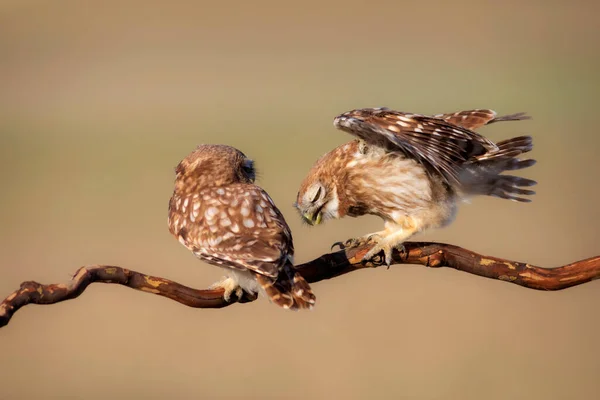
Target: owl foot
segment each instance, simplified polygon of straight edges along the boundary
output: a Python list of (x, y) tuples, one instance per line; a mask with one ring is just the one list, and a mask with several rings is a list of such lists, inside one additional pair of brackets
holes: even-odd
[[(401, 243), (394, 242), (388, 239), (383, 238), (383, 239), (375, 244), (365, 255), (361, 261), (372, 261), (379, 264), (382, 260), (389, 267), (392, 262), (392, 257), (394, 249), (404, 253), (406, 250), (405, 246)], [(378, 259), (379, 255), (383, 250), (383, 260)]]
[(341, 250), (354, 248), (369, 244), (378, 242), (378, 241), (382, 240), (381, 236), (377, 233), (372, 234), (356, 238), (349, 239), (344, 242), (337, 242), (332, 245), (331, 249), (337, 246)]
[(225, 290), (223, 297), (227, 302), (229, 302), (234, 292), (238, 300), (243, 298), (244, 290), (238, 285), (237, 281), (230, 277), (225, 277), (220, 281), (215, 283), (208, 288), (211, 289), (219, 289), (221, 288)]
[[(384, 262), (389, 267), (392, 261), (392, 257), (394, 249), (402, 252), (406, 251), (403, 241), (399, 241), (395, 234), (387, 235), (378, 232), (357, 238), (348, 239), (344, 242), (337, 242), (332, 245), (332, 249), (337, 245), (341, 250), (371, 245), (371, 248), (362, 259), (363, 262), (369, 261), (380, 265)], [(383, 259), (376, 258), (383, 251), (384, 255)]]

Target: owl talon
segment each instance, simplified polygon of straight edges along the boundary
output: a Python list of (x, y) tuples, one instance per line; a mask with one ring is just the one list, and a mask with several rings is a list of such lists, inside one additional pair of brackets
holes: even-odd
[(335, 247), (339, 247), (339, 250), (344, 250), (346, 246), (345, 245), (343, 242), (338, 241), (338, 242), (333, 243), (330, 249), (330, 251), (333, 251)]
[[(402, 243), (395, 245), (383, 242), (375, 244), (365, 255), (362, 259), (362, 261), (371, 261), (377, 264), (381, 264), (382, 261), (389, 267), (391, 266), (393, 258), (393, 252), (395, 248), (400, 252), (406, 252), (406, 248)], [(377, 258), (382, 251), (384, 252), (383, 260), (379, 260)]]
[(224, 293), (223, 297), (225, 301), (230, 302), (232, 293), (233, 295), (234, 293), (238, 300), (242, 298), (244, 291), (241, 286), (239, 286), (235, 280), (230, 277), (225, 277), (220, 281), (215, 283), (208, 288), (211, 289), (220, 289), (220, 288), (224, 289)]
[(353, 238), (346, 240), (344, 243), (344, 248), (352, 248), (360, 246), (361, 238)]
[(342, 249), (347, 249), (359, 247), (373, 243), (377, 242), (382, 239), (378, 233), (369, 235), (357, 238), (352, 238), (345, 241), (340, 247)]

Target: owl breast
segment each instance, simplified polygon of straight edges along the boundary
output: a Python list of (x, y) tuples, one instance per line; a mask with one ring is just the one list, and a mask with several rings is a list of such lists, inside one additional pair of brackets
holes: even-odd
[(345, 191), (345, 196), (349, 203), (348, 215), (355, 216), (366, 214), (375, 214), (388, 221), (396, 221), (408, 216), (415, 216), (430, 211), (435, 199), (439, 198), (439, 193), (434, 193), (437, 187), (435, 179), (431, 178), (424, 167), (418, 162), (398, 152), (392, 153), (384, 149), (376, 147), (370, 147), (362, 150), (357, 150), (346, 166), (348, 173), (345, 188), (337, 188)]

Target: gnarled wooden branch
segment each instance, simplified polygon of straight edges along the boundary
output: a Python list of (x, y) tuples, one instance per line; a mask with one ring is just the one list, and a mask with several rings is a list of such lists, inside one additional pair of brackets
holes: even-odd
[[(441, 243), (405, 242), (405, 252), (395, 252), (393, 264), (418, 264), (433, 268), (447, 267), (485, 277), (514, 283), (527, 288), (542, 290), (560, 290), (600, 278), (600, 256), (590, 258), (552, 269), (539, 267), (524, 263), (484, 256), (456, 246)], [(150, 276), (138, 272), (115, 266), (98, 265), (80, 268), (68, 283), (51, 284), (45, 285), (30, 281), (22, 283), (20, 288), (8, 296), (0, 305), (0, 327), (7, 325), (14, 313), (27, 304), (52, 304), (77, 297), (92, 283), (96, 282), (120, 284), (138, 290), (164, 296), (190, 307), (203, 308), (221, 308), (237, 302), (248, 302), (257, 299), (246, 294), (241, 299), (233, 298), (228, 302), (223, 297), (224, 293), (222, 289), (201, 290), (190, 288), (164, 278)], [(370, 250), (368, 246), (329, 253), (295, 268), (311, 283), (331, 278), (360, 269), (374, 267), (374, 263), (361, 263), (361, 258)]]

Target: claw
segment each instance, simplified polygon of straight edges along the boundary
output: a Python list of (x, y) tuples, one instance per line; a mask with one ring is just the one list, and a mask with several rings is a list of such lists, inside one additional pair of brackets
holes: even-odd
[(374, 245), (365, 255), (361, 261), (371, 261), (375, 263), (378, 261), (373, 259), (380, 254), (383, 250), (384, 254), (383, 260), (389, 269), (391, 265), (393, 257), (393, 250), (396, 249), (401, 252), (405, 252), (406, 250), (405, 246), (401, 243), (402, 244), (393, 245), (383, 242), (382, 244), (381, 242)]
[(349, 249), (371, 244), (376, 243), (382, 240), (381, 236), (378, 234), (371, 234), (366, 236), (356, 238), (352, 238), (347, 240), (343, 242), (337, 242), (333, 243), (331, 247), (332, 252), (336, 246), (341, 250)]
[(361, 239), (359, 238), (351, 238), (344, 242), (344, 246), (347, 248), (352, 248), (357, 247), (360, 245)]
[(338, 241), (338, 242), (333, 243), (330, 249), (330, 251), (333, 251), (336, 246), (339, 247), (339, 250), (344, 250), (345, 248), (345, 246), (343, 242)]
[(335, 249), (333, 248), (337, 246), (338, 246), (340, 250), (345, 250), (343, 249), (358, 247), (367, 242), (365, 238), (352, 238), (342, 242), (336, 242), (331, 246), (331, 250)]

